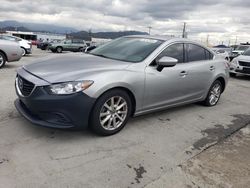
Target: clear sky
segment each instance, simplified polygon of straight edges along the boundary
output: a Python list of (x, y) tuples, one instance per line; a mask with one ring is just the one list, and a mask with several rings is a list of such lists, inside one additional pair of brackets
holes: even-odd
[(177, 35), (181, 35), (183, 22), (187, 22), (187, 29), (189, 38), (205, 42), (208, 38), (211, 43), (220, 43), (223, 41), (225, 45), (229, 43), (234, 44), (236, 39), (241, 42), (250, 41), (250, 1), (244, 0), (153, 0), (65, 0), (0, 0), (0, 20), (15, 20), (24, 22), (47, 23), (73, 27), (80, 30), (87, 30), (91, 28), (94, 31), (112, 31), (135, 30), (144, 31), (148, 32), (147, 26), (152, 26), (151, 34)]

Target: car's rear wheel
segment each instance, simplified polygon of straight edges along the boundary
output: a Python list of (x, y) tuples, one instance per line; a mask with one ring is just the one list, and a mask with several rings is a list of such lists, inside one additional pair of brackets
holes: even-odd
[(80, 47), (78, 51), (80, 52), (84, 52), (84, 48), (82, 47)]
[(6, 63), (6, 59), (5, 55), (1, 52), (0, 53), (0, 68), (4, 67), (5, 63)]
[(56, 50), (57, 53), (62, 53), (62, 49), (63, 51), (62, 47), (57, 47)]
[(222, 91), (222, 83), (218, 80), (216, 80), (212, 85), (204, 102), (205, 105), (208, 106), (215, 106), (218, 102), (220, 98)]
[(97, 101), (92, 111), (92, 113), (90, 119), (91, 127), (94, 132), (100, 135), (106, 135), (104, 136), (112, 135), (118, 132), (124, 127), (128, 120), (131, 114), (131, 110), (132, 106), (130, 97), (129, 96), (125, 91), (119, 89), (115, 89), (107, 92), (102, 95)]

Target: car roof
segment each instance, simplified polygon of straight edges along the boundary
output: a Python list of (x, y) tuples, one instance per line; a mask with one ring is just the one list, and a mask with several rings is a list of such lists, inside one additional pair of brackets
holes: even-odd
[(130, 36), (126, 36), (124, 37), (135, 38), (133, 37), (140, 38), (155, 39), (157, 40), (168, 41), (170, 40), (174, 42), (175, 41), (182, 41), (193, 42), (197, 43), (196, 42), (189, 39), (183, 38), (174, 37), (159, 35), (128, 35)]

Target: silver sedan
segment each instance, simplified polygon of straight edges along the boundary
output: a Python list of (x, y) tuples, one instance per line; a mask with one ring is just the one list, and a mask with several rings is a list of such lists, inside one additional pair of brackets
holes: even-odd
[(22, 55), (22, 51), (20, 46), (19, 43), (10, 41), (2, 40), (0, 40), (0, 68), (4, 67), (5, 63), (8, 62), (17, 61), (21, 59)]
[(228, 80), (229, 70), (227, 63), (224, 59), (218, 57), (209, 49), (195, 42), (186, 39), (176, 38), (177, 39), (154, 36), (130, 36), (120, 38), (112, 41), (102, 46), (98, 47), (87, 54), (65, 54), (49, 59), (42, 60), (39, 62), (27, 65), (17, 71), (16, 84), (16, 89), (18, 98), (15, 102), (16, 109), (27, 119), (35, 124), (49, 127), (60, 128), (70, 128), (89, 127), (97, 133), (103, 135), (108, 135), (115, 134), (123, 128), (131, 116), (136, 116), (172, 107), (201, 101), (208, 106), (213, 106), (217, 104), (221, 95), (225, 89)]

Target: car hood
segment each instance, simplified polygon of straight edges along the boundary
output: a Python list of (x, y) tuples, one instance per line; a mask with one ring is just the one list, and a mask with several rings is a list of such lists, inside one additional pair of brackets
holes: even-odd
[(132, 63), (100, 57), (88, 54), (82, 54), (70, 53), (68, 54), (64, 54), (56, 55), (51, 58), (45, 58), (31, 64), (24, 66), (23, 68), (30, 73), (38, 77), (51, 83), (56, 83), (61, 82), (72, 81), (82, 79), (87, 76), (90, 76), (96, 73), (100, 72), (118, 70), (124, 69)]
[(250, 62), (250, 56), (242, 55), (241, 55), (237, 57), (238, 62), (239, 61), (243, 61)]

